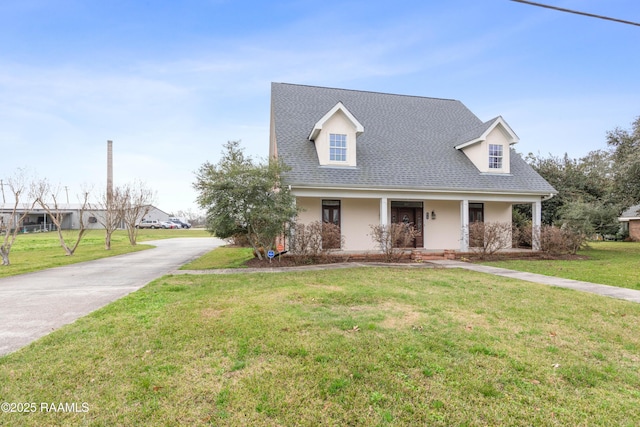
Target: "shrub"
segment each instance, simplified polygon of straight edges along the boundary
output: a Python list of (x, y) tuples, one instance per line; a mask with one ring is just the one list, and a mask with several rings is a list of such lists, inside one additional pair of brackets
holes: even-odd
[(512, 247), (517, 248), (531, 248), (533, 244), (532, 225), (531, 220), (523, 223), (518, 224), (514, 224), (512, 228)]
[(541, 247), (542, 251), (546, 252), (553, 255), (568, 254), (576, 254), (578, 250), (586, 244), (586, 235), (580, 231), (572, 229), (569, 227), (560, 227), (546, 225), (541, 228), (540, 239)]
[(332, 223), (323, 222), (321, 231), (322, 243), (322, 253), (325, 254), (332, 249), (341, 249), (344, 243), (344, 237), (341, 233), (341, 230), (339, 226)]
[(342, 245), (344, 239), (340, 232), (340, 227), (330, 223), (324, 223), (320, 221), (315, 221), (308, 224), (297, 223), (290, 226), (290, 248), (292, 253), (299, 255), (306, 259), (322, 257), (326, 257), (331, 249), (339, 249)]
[(418, 234), (418, 231), (412, 226), (402, 223), (394, 223), (389, 225), (370, 225), (372, 239), (377, 245), (385, 256), (386, 262), (392, 262), (400, 260), (404, 253), (405, 248), (408, 247)]
[(480, 255), (482, 258), (490, 256), (499, 250), (512, 247), (512, 224), (509, 222), (474, 222), (469, 224), (469, 232), (470, 250)]

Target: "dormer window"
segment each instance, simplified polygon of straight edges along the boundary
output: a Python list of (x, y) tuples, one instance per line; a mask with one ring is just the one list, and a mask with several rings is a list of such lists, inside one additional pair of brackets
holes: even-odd
[(510, 146), (518, 142), (518, 137), (500, 116), (496, 118), (481, 124), (457, 138), (458, 142), (455, 148), (462, 151), (473, 163), (481, 173), (502, 174), (509, 174), (511, 161), (510, 156)]
[(343, 162), (347, 161), (347, 134), (330, 134), (330, 161)]
[(308, 139), (314, 143), (318, 157), (319, 166), (334, 167), (357, 167), (357, 162), (356, 155), (357, 151), (356, 147), (357, 137), (363, 133), (364, 129), (362, 125), (348, 109), (339, 101), (335, 106), (324, 115), (314, 126), (308, 138)]
[(489, 144), (489, 169), (502, 169), (503, 161), (503, 146), (496, 144)]

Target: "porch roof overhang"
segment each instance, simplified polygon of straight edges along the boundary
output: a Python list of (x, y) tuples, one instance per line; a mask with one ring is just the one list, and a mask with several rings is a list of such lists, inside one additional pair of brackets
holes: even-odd
[(529, 191), (487, 191), (483, 189), (469, 189), (463, 190), (452, 188), (435, 188), (383, 187), (333, 186), (289, 185), (293, 195), (301, 197), (335, 197), (358, 198), (380, 198), (417, 199), (462, 200), (466, 199), (502, 201), (516, 203), (528, 203), (543, 200), (547, 200), (554, 196), (554, 193), (544, 193)]

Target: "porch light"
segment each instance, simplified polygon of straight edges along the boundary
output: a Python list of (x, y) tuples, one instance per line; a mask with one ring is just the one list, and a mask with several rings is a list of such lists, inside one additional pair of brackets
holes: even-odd
[(435, 211), (432, 210), (431, 213), (431, 219), (434, 220), (436, 219), (436, 215)]

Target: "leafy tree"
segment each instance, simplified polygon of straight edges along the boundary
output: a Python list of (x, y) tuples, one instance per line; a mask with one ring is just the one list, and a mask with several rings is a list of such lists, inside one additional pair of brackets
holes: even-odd
[(619, 214), (619, 209), (614, 205), (601, 202), (585, 202), (579, 200), (566, 203), (560, 211), (563, 224), (567, 225), (571, 229), (591, 237), (595, 234), (602, 236), (609, 235), (615, 235), (619, 229), (617, 218)]
[(292, 220), (296, 215), (295, 200), (288, 188), (281, 186), (281, 178), (286, 169), (283, 164), (273, 159), (268, 162), (256, 163), (252, 158), (245, 156), (239, 141), (229, 141), (224, 147), (221, 158), (217, 164), (204, 163), (197, 172), (194, 187), (199, 193), (197, 202), (207, 213), (207, 229), (213, 234), (221, 238), (243, 237), (247, 239), (259, 258), (263, 259), (261, 251), (267, 251), (273, 248), (276, 238), (283, 233), (284, 225)]
[[(581, 211), (580, 207), (584, 208), (580, 222), (584, 224), (583, 230), (603, 230), (609, 228), (599, 222), (606, 217), (611, 218), (611, 227), (617, 226), (616, 214), (610, 215), (610, 212), (619, 211), (621, 207), (619, 199), (614, 191), (613, 162), (611, 154), (603, 150), (596, 150), (577, 160), (571, 158), (566, 154), (562, 157), (550, 156), (546, 158), (529, 154), (526, 159), (536, 171), (558, 190), (558, 194), (549, 200), (543, 202), (542, 223), (549, 225), (569, 221), (575, 224)], [(524, 213), (530, 214), (528, 206), (517, 208)], [(587, 226), (585, 222), (594, 221)], [(601, 212), (596, 216), (595, 211)]]
[[(597, 234), (616, 234), (619, 227), (617, 217), (623, 209), (640, 202), (640, 116), (634, 122), (630, 131), (618, 128), (607, 133), (608, 149), (592, 151), (580, 159), (571, 159), (566, 154), (562, 157), (550, 156), (546, 158), (529, 153), (525, 160), (558, 191), (557, 195), (543, 203), (542, 222), (547, 225), (556, 224), (565, 224), (588, 235)], [(514, 209), (519, 213), (530, 218), (530, 206), (522, 205)]]
[(612, 155), (614, 166), (614, 173), (615, 193), (619, 196), (621, 204), (625, 207), (631, 206), (640, 202), (640, 116), (633, 122), (631, 131), (629, 131), (618, 128), (607, 133), (607, 144), (613, 150)]

